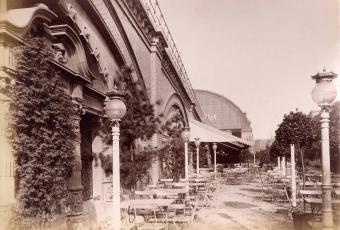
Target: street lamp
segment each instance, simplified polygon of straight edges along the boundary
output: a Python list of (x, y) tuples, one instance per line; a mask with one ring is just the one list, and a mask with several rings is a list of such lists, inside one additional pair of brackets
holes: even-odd
[(120, 119), (125, 115), (126, 111), (126, 107), (122, 99), (125, 94), (121, 92), (114, 88), (114, 90), (106, 93), (107, 98), (106, 103), (104, 109), (105, 113), (112, 122), (112, 182), (112, 187), (113, 185), (112, 194), (112, 201), (113, 229), (119, 230), (121, 226), (120, 199), (120, 164), (119, 137), (120, 133), (119, 124)]
[(200, 140), (199, 138), (195, 138), (196, 152), (196, 168), (197, 178), (199, 174), (199, 150)]
[(312, 98), (314, 102), (318, 104), (321, 109), (320, 119), (321, 125), (322, 165), (322, 223), (323, 229), (332, 229), (333, 225), (331, 190), (332, 186), (331, 186), (330, 163), (329, 128), (329, 109), (330, 105), (334, 100), (336, 98), (337, 92), (335, 85), (331, 81), (336, 78), (338, 75), (332, 72), (328, 72), (324, 69), (322, 73), (319, 73), (311, 77), (316, 81), (316, 84), (312, 91)]
[(182, 137), (184, 141), (184, 145), (185, 161), (185, 180), (187, 181), (189, 177), (188, 166), (189, 162), (188, 164), (188, 143), (190, 136), (190, 130), (189, 132), (190, 128), (189, 127), (185, 127), (183, 131), (182, 132)]
[(214, 142), (212, 147), (214, 152), (214, 169), (215, 181), (217, 177), (217, 161), (216, 156), (217, 144), (215, 143)]

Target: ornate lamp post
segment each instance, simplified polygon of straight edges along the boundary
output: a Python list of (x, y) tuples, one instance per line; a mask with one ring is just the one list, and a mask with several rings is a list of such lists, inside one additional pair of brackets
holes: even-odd
[(105, 113), (109, 118), (112, 122), (112, 151), (113, 149), (112, 156), (112, 183), (113, 187), (112, 192), (112, 205), (113, 225), (113, 229), (119, 230), (121, 226), (120, 199), (120, 164), (119, 137), (120, 133), (119, 122), (121, 118), (125, 115), (126, 111), (126, 107), (121, 98), (125, 95), (119, 91), (115, 88), (114, 90), (105, 94), (108, 98), (104, 109)]
[(184, 141), (184, 145), (185, 161), (185, 180), (187, 181), (189, 177), (188, 162), (188, 143), (190, 136), (190, 131), (189, 127), (185, 127), (182, 133), (182, 137)]
[(199, 150), (200, 140), (199, 138), (195, 138), (196, 152), (196, 171), (198, 177), (199, 174)]
[(322, 73), (319, 73), (311, 77), (316, 80), (316, 84), (312, 91), (312, 98), (314, 102), (316, 102), (321, 109), (320, 119), (321, 125), (322, 165), (322, 223), (323, 229), (332, 229), (333, 225), (332, 205), (331, 194), (331, 188), (330, 159), (329, 132), (329, 109), (330, 105), (334, 100), (336, 98), (337, 92), (335, 85), (331, 81), (338, 76), (332, 72), (328, 72), (324, 69)]
[(216, 152), (217, 148), (217, 144), (215, 143), (214, 142), (212, 147), (214, 152), (214, 169), (215, 181), (217, 177), (217, 163), (216, 154), (217, 156)]

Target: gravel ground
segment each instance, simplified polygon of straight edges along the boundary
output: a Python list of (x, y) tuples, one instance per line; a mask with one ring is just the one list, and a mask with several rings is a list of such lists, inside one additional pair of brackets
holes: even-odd
[(294, 230), (292, 220), (289, 220), (287, 213), (287, 204), (276, 204), (269, 202), (263, 201), (258, 197), (261, 191), (258, 186), (258, 184), (250, 183), (245, 185), (221, 185), (220, 189), (217, 192), (214, 199), (209, 207), (201, 209), (198, 213), (197, 219), (185, 229), (190, 230), (198, 229), (202, 230), (211, 229), (218, 230), (232, 229), (241, 230), (245, 229), (286, 230)]

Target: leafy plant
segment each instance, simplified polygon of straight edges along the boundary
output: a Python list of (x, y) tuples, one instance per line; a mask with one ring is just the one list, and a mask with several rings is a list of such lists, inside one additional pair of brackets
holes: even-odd
[(60, 203), (67, 195), (67, 178), (71, 176), (74, 163), (76, 131), (75, 119), (78, 115), (77, 110), (71, 99), (65, 92), (62, 80), (50, 62), (52, 55), (49, 42), (42, 38), (35, 37), (27, 39), (25, 44), (20, 46), (16, 49), (17, 67), (16, 83), (8, 93), (12, 99), (11, 110), (10, 132), (16, 164), (16, 174), (19, 181), (18, 199), (19, 203), (18, 213), (21, 217), (29, 219), (33, 218), (39, 223), (43, 223), (53, 217)]
[[(130, 189), (135, 187), (137, 182), (147, 175), (151, 162), (156, 151), (146, 144), (158, 130), (159, 124), (159, 118), (155, 116), (153, 105), (150, 102), (144, 85), (136, 78), (132, 74), (132, 69), (128, 67), (122, 67), (118, 73), (118, 76), (115, 82), (118, 89), (125, 92), (125, 96), (124, 98), (127, 109), (125, 114), (120, 123), (120, 154), (120, 163), (121, 182), (123, 187)], [(99, 153), (99, 158), (106, 173), (107, 174), (112, 174), (112, 155), (104, 155), (105, 150), (101, 153)], [(111, 127), (110, 121), (105, 118), (103, 127), (104, 141), (109, 146), (112, 144)]]

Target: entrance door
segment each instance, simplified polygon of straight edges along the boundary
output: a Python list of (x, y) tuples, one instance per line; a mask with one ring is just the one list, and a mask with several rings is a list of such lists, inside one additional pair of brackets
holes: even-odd
[(93, 159), (92, 150), (92, 124), (90, 116), (84, 115), (80, 122), (81, 140), (81, 154), (82, 166), (81, 177), (83, 189), (83, 200), (85, 201), (91, 199), (93, 195), (93, 180), (92, 163)]

